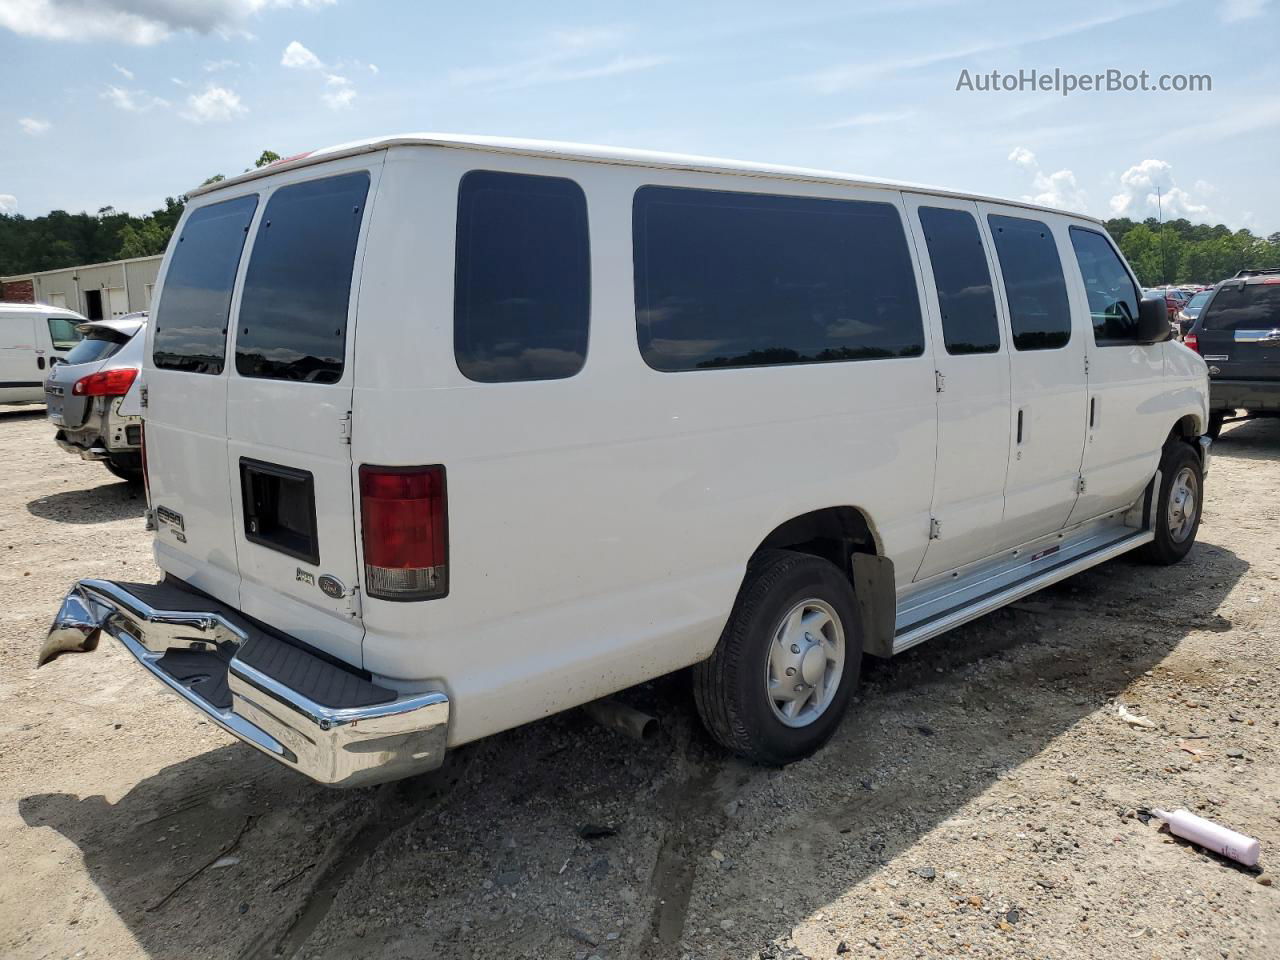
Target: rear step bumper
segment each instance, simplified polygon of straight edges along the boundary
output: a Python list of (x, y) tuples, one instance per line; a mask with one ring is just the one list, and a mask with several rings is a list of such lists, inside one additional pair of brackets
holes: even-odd
[(149, 673), (224, 730), (322, 784), (354, 787), (403, 777), (437, 768), (444, 759), (450, 711), (449, 697), (438, 692), (400, 696), (349, 669), (267, 634), (230, 608), (174, 584), (139, 584), (90, 579), (79, 581), (66, 596), (40, 653), (38, 667), (65, 652), (92, 651), (103, 631), (118, 640)]

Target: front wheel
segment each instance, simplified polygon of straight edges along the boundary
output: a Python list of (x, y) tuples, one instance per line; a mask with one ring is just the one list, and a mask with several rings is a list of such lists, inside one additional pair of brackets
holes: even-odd
[(1178, 562), (1189, 552), (1195, 541), (1200, 522), (1203, 499), (1203, 483), (1200, 458), (1190, 445), (1174, 440), (1166, 446), (1160, 462), (1161, 482), (1154, 510), (1155, 539), (1141, 549), (1143, 557), (1154, 564), (1169, 565)]
[(860, 674), (862, 648), (853, 593), (849, 580), (832, 562), (813, 556), (782, 550), (768, 550), (753, 558), (725, 629), (711, 658), (694, 666), (694, 690), (697, 707), (707, 729), (723, 746), (744, 758), (769, 765), (781, 765), (808, 756), (828, 741), (839, 725)]

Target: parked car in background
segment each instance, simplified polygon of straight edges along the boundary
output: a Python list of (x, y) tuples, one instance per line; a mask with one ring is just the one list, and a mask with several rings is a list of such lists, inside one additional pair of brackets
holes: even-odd
[(1177, 314), (1184, 302), (1171, 295), (1163, 288), (1148, 288), (1143, 291), (1143, 299), (1164, 302), (1168, 320), (1172, 327), (1176, 329), (1176, 320)]
[(1212, 289), (1206, 289), (1195, 293), (1188, 302), (1179, 309), (1175, 318), (1179, 336), (1185, 336), (1194, 321), (1199, 315), (1204, 305), (1208, 300)]
[(108, 320), (82, 322), (77, 329), (83, 338), (68, 352), (64, 361), (54, 366), (44, 383), (48, 419), (57, 429), (55, 440), (61, 448), (88, 460), (100, 461), (115, 476), (135, 483), (142, 480), (141, 443), (142, 418), (121, 412), (122, 400), (133, 385), (142, 365), (147, 312), (139, 312)]
[(0, 303), (0, 404), (7, 404), (42, 401), (46, 398), (42, 382), (49, 368), (59, 362), (81, 340), (78, 325), (86, 320), (81, 315), (64, 308), (42, 304)]
[(1216, 286), (1184, 338), (1185, 344), (1200, 353), (1208, 365), (1210, 388), (1210, 416), (1207, 434), (1216, 439), (1225, 420), (1234, 418), (1241, 409), (1251, 418), (1280, 415), (1280, 268), (1245, 270)]
[(1134, 550), (1158, 565), (1180, 561), (1194, 545), (1209, 454), (1205, 363), (1172, 337), (1163, 304), (1141, 300), (1133, 274), (1099, 220), (1029, 204), (771, 165), (534, 141), (423, 135), (367, 141), (310, 153), (193, 191), (164, 260), (144, 358), (148, 508), (162, 584), (83, 579), (67, 595), (38, 659), (116, 639), (153, 678), (231, 734), (323, 783), (350, 785), (406, 776), (440, 765), (446, 750), (688, 667), (703, 723), (727, 750), (778, 765), (812, 754), (834, 733), (854, 695), (864, 653), (887, 658), (1089, 567)]

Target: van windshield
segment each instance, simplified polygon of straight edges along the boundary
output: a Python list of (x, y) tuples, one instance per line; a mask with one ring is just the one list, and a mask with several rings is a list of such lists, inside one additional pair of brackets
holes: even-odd
[(67, 318), (51, 317), (47, 319), (53, 348), (58, 351), (64, 351), (69, 350), (81, 341), (81, 335), (77, 329), (77, 323)]
[(1267, 282), (1253, 284), (1225, 285), (1218, 290), (1203, 315), (1204, 328), (1216, 330), (1247, 330), (1280, 328), (1280, 283)]

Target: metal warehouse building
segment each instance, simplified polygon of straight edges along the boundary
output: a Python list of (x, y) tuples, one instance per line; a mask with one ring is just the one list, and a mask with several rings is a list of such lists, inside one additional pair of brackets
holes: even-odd
[(148, 309), (163, 255), (153, 256), (86, 265), (0, 278), (0, 301), (39, 303), (69, 308), (92, 320), (122, 316), (126, 313)]

